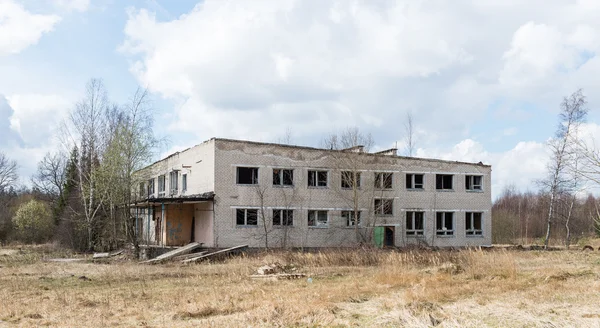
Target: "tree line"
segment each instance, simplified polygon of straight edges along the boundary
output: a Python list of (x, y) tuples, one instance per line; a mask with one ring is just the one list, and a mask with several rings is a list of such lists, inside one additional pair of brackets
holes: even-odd
[(73, 249), (81, 251), (106, 250), (117, 248), (127, 243), (139, 248), (135, 230), (135, 218), (130, 211), (134, 198), (132, 192), (139, 183), (133, 173), (146, 165), (153, 157), (160, 142), (153, 133), (153, 117), (148, 92), (141, 88), (135, 91), (124, 105), (111, 102), (102, 79), (92, 79), (87, 83), (84, 96), (75, 105), (61, 125), (57, 137), (60, 141), (61, 148), (45, 155), (38, 165), (37, 171), (31, 179), (31, 189), (17, 186), (17, 163), (0, 154), (0, 205), (4, 205), (0, 211), (0, 241), (4, 242), (13, 239), (29, 242), (42, 242), (53, 240)]

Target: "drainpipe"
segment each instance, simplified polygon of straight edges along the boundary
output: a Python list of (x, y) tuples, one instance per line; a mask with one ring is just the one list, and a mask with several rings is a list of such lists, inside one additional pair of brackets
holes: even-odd
[(163, 203), (161, 203), (161, 217), (160, 236), (160, 242), (163, 247), (165, 245), (162, 237), (163, 235), (163, 228), (162, 230), (163, 223), (166, 227), (165, 212), (165, 204)]

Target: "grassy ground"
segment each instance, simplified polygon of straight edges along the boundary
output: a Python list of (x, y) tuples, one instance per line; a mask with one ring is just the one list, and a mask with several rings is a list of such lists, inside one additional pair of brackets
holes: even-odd
[[(288, 253), (274, 253), (235, 257), (219, 262), (185, 265), (177, 264), (143, 265), (124, 259), (115, 259), (105, 262), (49, 262), (46, 258), (73, 254), (58, 254), (46, 247), (0, 250), (0, 326), (63, 326), (74, 327), (135, 326), (158, 327), (273, 327), (345, 327), (349, 326), (412, 327), (600, 327), (600, 252), (564, 251), (444, 251), (440, 252), (341, 251), (316, 254)], [(312, 278), (275, 281), (249, 278), (260, 265), (275, 262), (291, 265)]]

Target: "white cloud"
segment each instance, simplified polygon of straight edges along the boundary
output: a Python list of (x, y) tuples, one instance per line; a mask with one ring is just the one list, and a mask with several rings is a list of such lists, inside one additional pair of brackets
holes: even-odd
[(27, 146), (37, 146), (47, 144), (54, 134), (59, 122), (64, 118), (71, 105), (69, 100), (57, 95), (21, 94), (7, 96), (8, 103), (13, 110), (12, 116), (10, 118), (10, 126), (12, 130), (18, 133)]
[(37, 43), (42, 35), (51, 31), (56, 23), (60, 22), (60, 17), (56, 15), (48, 15), (34, 14), (26, 10), (22, 5), (11, 0), (0, 0), (0, 56), (8, 54), (15, 54), (20, 52), (27, 47)]
[(90, 0), (52, 0), (55, 5), (66, 10), (71, 11), (75, 11), (84, 12), (88, 10), (90, 6)]

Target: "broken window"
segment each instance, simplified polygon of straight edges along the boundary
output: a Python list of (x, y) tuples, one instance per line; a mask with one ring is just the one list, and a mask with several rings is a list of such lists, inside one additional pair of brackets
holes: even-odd
[(436, 212), (436, 235), (441, 236), (450, 236), (454, 234), (453, 216), (454, 212)]
[(146, 186), (144, 182), (141, 182), (139, 185), (139, 196), (141, 197), (145, 197), (146, 195)]
[(236, 225), (239, 226), (257, 226), (258, 218), (258, 210), (256, 209), (236, 209)]
[(147, 193), (148, 197), (153, 196), (154, 196), (155, 188), (155, 179), (153, 178), (148, 180), (147, 189)]
[(445, 174), (436, 174), (436, 189), (439, 190), (452, 190), (453, 188), (453, 175)]
[(361, 223), (360, 217), (362, 212), (358, 211), (341, 211), (341, 216), (345, 219), (346, 223), (346, 226), (354, 226), (358, 224), (359, 226)]
[(482, 189), (482, 176), (478, 175), (466, 175), (465, 178), (465, 186), (466, 190), (471, 191), (481, 191)]
[(342, 171), (341, 174), (341, 187), (344, 189), (349, 189), (360, 188), (361, 173), (359, 172), (347, 171)]
[(325, 210), (309, 210), (308, 213), (308, 226), (311, 227), (328, 227), (328, 212)]
[(424, 212), (420, 211), (406, 211), (406, 236), (424, 236)]
[(393, 173), (389, 172), (376, 172), (375, 174), (374, 187), (377, 189), (392, 189), (393, 181), (392, 182)]
[(328, 172), (326, 171), (309, 170), (308, 173), (308, 187), (327, 187), (327, 180)]
[(178, 190), (178, 171), (174, 170), (175, 171), (171, 171), (169, 175), (170, 191), (172, 195), (175, 194), (177, 194)]
[(424, 189), (424, 174), (406, 174), (406, 189)]
[(293, 226), (293, 210), (283, 209), (274, 209), (273, 212), (273, 225), (276, 226)]
[(273, 185), (276, 186), (293, 186), (293, 169), (275, 169), (274, 167), (273, 172)]
[(165, 187), (166, 189), (165, 182), (165, 175), (160, 175), (158, 178), (158, 190), (159, 196), (164, 196), (165, 194)]
[(253, 185), (258, 184), (258, 168), (256, 167), (237, 167), (237, 184), (248, 185)]
[(465, 227), (467, 236), (473, 236), (482, 235), (483, 231), (482, 230), (482, 213), (480, 212), (466, 212), (465, 223), (466, 223)]
[(377, 215), (393, 215), (393, 199), (374, 199), (374, 213)]
[(187, 191), (187, 174), (183, 174), (182, 177), (182, 190), (183, 192)]

